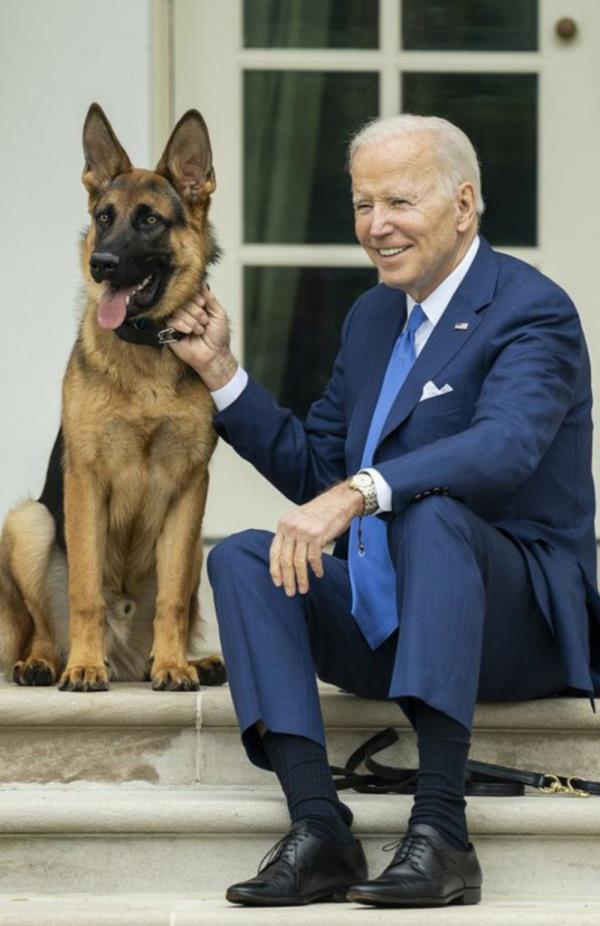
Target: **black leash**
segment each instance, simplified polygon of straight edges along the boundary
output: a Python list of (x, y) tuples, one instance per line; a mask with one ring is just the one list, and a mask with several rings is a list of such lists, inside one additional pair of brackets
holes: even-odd
[[(578, 776), (565, 776), (506, 767), (468, 759), (466, 768), (465, 793), (469, 796), (522, 796), (527, 785), (545, 793), (566, 793), (580, 797), (600, 794), (600, 782), (588, 781)], [(398, 741), (398, 735), (392, 727), (378, 732), (357, 748), (348, 759), (344, 767), (331, 766), (331, 771), (338, 791), (352, 789), (360, 793), (384, 793), (415, 794), (418, 770), (388, 766), (376, 761), (371, 757)], [(369, 774), (355, 771), (363, 762)]]

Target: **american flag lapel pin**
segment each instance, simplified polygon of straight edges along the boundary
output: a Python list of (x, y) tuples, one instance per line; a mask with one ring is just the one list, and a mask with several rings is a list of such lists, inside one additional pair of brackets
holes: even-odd
[(469, 322), (459, 322), (454, 325), (454, 329), (457, 330), (463, 331), (467, 330), (469, 326)]

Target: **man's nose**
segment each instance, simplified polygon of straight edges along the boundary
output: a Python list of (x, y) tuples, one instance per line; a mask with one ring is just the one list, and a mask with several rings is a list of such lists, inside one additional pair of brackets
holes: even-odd
[(388, 206), (375, 206), (372, 211), (371, 215), (370, 232), (372, 236), (381, 236), (390, 232), (393, 228), (389, 211)]
[(115, 274), (118, 268), (119, 262), (119, 256), (107, 251), (103, 252), (96, 252), (93, 253), (90, 259), (90, 268), (92, 276), (96, 283), (105, 280), (110, 280)]

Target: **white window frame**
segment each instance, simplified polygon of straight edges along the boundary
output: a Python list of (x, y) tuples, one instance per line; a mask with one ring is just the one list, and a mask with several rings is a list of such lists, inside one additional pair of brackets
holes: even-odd
[[(600, 312), (596, 310), (597, 216), (600, 212), (600, 192), (595, 163), (600, 146), (600, 121), (597, 117), (597, 88), (600, 84), (600, 4), (586, 0), (570, 0), (568, 11), (561, 0), (540, 0), (539, 52), (424, 52), (399, 50), (401, 0), (380, 0), (380, 46), (379, 50), (297, 49), (242, 49), (242, 0), (151, 0), (157, 65), (155, 84), (157, 153), (163, 148), (168, 128), (186, 108), (200, 108), (211, 132), (218, 185), (211, 213), (225, 257), (211, 275), (212, 285), (232, 317), (234, 349), (243, 362), (243, 268), (247, 265), (264, 266), (277, 265), (351, 267), (371, 266), (360, 247), (352, 245), (291, 245), (243, 244), (242, 79), (244, 69), (277, 69), (379, 71), (382, 115), (399, 113), (402, 71), (538, 73), (538, 247), (506, 247), (505, 251), (532, 263), (564, 285), (579, 307), (592, 354), (595, 393), (600, 396)], [(214, 467), (218, 511), (206, 513), (210, 531), (223, 535), (245, 526), (273, 527), (277, 511), (290, 506), (255, 476), (250, 476), (231, 452), (222, 451)], [(555, 23), (566, 13), (575, 19), (580, 29), (572, 43), (561, 41), (555, 33)], [(240, 479), (252, 498), (247, 505), (241, 492), (233, 501), (225, 487)], [(600, 469), (596, 467), (596, 481), (600, 484)]]

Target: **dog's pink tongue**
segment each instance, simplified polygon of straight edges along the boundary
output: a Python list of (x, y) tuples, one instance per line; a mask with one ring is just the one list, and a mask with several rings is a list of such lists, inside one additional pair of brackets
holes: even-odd
[(104, 329), (115, 329), (121, 326), (126, 318), (127, 308), (127, 297), (135, 290), (134, 286), (121, 288), (116, 290), (107, 285), (103, 292), (98, 305), (97, 318), (99, 326)]

